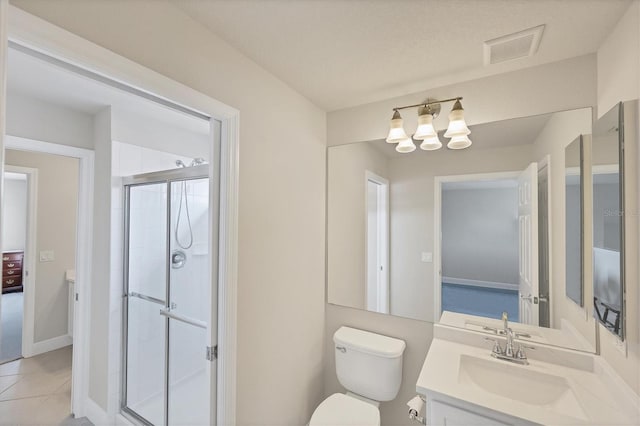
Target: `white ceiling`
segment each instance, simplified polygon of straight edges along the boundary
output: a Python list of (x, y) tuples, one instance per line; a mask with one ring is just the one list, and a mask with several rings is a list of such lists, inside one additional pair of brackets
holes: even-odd
[(204, 135), (209, 134), (209, 122), (183, 113), (149, 100), (109, 86), (39, 59), (10, 47), (8, 57), (7, 91), (11, 94), (16, 94), (37, 99), (91, 115), (95, 114), (108, 106), (112, 106), (132, 115), (144, 117), (171, 125), (177, 128)]
[[(322, 108), (329, 111), (420, 91), (461, 81), (537, 65), (595, 52), (630, 4), (629, 0), (301, 0), (171, 0), (176, 6)], [(532, 57), (483, 67), (483, 42), (542, 24), (546, 25), (538, 53)]]

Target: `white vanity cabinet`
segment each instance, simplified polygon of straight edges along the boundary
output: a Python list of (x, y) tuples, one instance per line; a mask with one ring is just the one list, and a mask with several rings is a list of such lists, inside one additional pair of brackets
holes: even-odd
[(484, 408), (473, 405), (463, 401), (445, 397), (435, 394), (426, 394), (426, 425), (431, 426), (480, 426), (533, 425), (536, 423), (531, 423), (519, 418), (513, 417)]

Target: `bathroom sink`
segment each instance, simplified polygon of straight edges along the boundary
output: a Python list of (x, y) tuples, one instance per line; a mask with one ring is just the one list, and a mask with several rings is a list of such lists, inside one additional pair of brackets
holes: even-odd
[(576, 418), (587, 419), (570, 384), (566, 378), (536, 371), (527, 366), (522, 366), (511, 364), (507, 361), (480, 358), (463, 354), (460, 358), (459, 375), (458, 379), (460, 384), (474, 386), (482, 391), (506, 398), (553, 411)]

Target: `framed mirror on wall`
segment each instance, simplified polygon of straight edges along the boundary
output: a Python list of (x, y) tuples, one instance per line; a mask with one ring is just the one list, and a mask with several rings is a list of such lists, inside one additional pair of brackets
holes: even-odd
[[(542, 342), (549, 333), (536, 331), (541, 326), (558, 332), (548, 343), (588, 351), (595, 351), (595, 323), (571, 325), (579, 315), (570, 316), (564, 301), (568, 293), (574, 294), (577, 301), (591, 295), (583, 294), (580, 270), (575, 288), (565, 288), (565, 268), (559, 268), (565, 257), (564, 239), (552, 238), (551, 232), (565, 233), (564, 197), (565, 171), (569, 167), (580, 182), (580, 148), (567, 148), (572, 157), (565, 162), (565, 149), (571, 142), (592, 132), (592, 108), (584, 108), (470, 126), (472, 146), (465, 150), (416, 151), (398, 154), (394, 145), (381, 140), (328, 147), (327, 159), (327, 300), (332, 304), (430, 322), (443, 321), (445, 312), (467, 317), (462, 326), (483, 329), (485, 324), (497, 324), (504, 310), (522, 334)], [(530, 225), (527, 240), (519, 230), (523, 212), (519, 196), (527, 187), (530, 203), (528, 207)], [(567, 339), (566, 329), (581, 327), (581, 336)], [(576, 242), (580, 254), (579, 230)], [(530, 274), (523, 278), (522, 269)], [(586, 311), (580, 320), (585, 323)]]
[(624, 259), (625, 224), (624, 209), (624, 155), (622, 147), (624, 143), (623, 120), (624, 115), (623, 104), (619, 103), (594, 123), (592, 151), (593, 230), (593, 268), (594, 316), (606, 329), (624, 339), (625, 329), (625, 300)]

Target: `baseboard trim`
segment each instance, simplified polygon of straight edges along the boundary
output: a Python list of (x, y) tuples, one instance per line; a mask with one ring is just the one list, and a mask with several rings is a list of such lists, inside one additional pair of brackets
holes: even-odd
[(73, 339), (68, 335), (63, 335), (57, 337), (42, 341), (36, 342), (32, 345), (32, 353), (28, 356), (33, 356), (37, 355), (58, 349), (68, 346), (72, 345)]
[(86, 398), (84, 403), (85, 415), (95, 426), (111, 425), (115, 423), (111, 421), (110, 422), (109, 417), (104, 409), (98, 405), (95, 401), (90, 398)]

